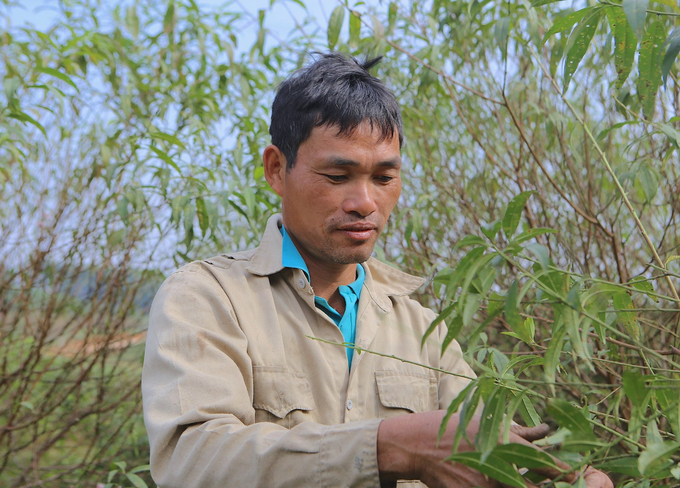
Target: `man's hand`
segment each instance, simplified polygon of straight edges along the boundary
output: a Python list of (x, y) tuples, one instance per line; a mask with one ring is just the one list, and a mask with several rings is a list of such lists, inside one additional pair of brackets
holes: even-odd
[[(445, 411), (440, 410), (416, 414), (409, 414), (384, 420), (380, 424), (377, 443), (378, 465), (382, 487), (392, 487), (398, 479), (413, 480), (417, 479), (423, 482), (430, 488), (461, 488), (465, 487), (500, 488), (500, 483), (467, 466), (442, 460), (452, 454), (454, 437), (458, 424), (458, 415), (453, 415), (449, 421), (447, 429), (437, 445), (437, 436)], [(509, 442), (534, 446), (529, 442), (543, 437), (548, 433), (547, 425), (530, 428), (512, 425)], [(587, 488), (613, 488), (613, 484), (604, 473), (589, 467), (583, 474)], [(476, 415), (467, 427), (467, 436), (472, 441), (476, 435), (479, 427), (479, 419)], [(552, 469), (537, 470), (540, 474), (552, 479), (560, 475), (560, 471)], [(459, 452), (475, 450), (472, 446), (463, 439), (458, 448)], [(574, 482), (578, 475), (573, 473), (562, 477), (564, 481)], [(569, 466), (557, 460), (559, 467), (568, 471)]]

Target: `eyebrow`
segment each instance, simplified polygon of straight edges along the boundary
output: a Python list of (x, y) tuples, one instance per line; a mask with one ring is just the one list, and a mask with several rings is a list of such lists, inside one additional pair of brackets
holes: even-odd
[[(355, 161), (339, 157), (332, 157), (327, 160), (327, 164), (335, 166), (359, 166), (359, 163)], [(394, 158), (379, 162), (378, 167), (398, 168), (402, 165), (402, 160), (399, 156), (399, 158)]]

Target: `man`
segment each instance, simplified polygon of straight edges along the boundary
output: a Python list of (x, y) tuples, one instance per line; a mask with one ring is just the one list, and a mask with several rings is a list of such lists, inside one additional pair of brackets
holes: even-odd
[[(442, 325), (421, 349), (420, 339), (436, 315), (408, 297), (423, 282), (369, 257), (400, 194), (402, 128), (399, 107), (392, 93), (367, 71), (377, 60), (362, 65), (339, 54), (328, 54), (286, 80), (279, 89), (272, 108), (271, 143), (262, 153), (266, 179), (282, 200), (282, 215), (271, 217), (259, 248), (189, 264), (171, 275), (160, 289), (152, 307), (143, 376), (144, 413), (151, 446), (151, 470), (160, 487), (361, 487), (394, 486), (397, 480), (420, 480), (430, 487), (497, 486), (477, 471), (441, 460), (450, 454), (456, 417), (440, 444), (435, 440), (444, 411), (473, 375), (455, 341), (442, 357), (441, 344), (446, 331)], [(453, 373), (449, 375), (377, 355), (328, 344), (346, 342)], [(597, 471), (586, 478), (590, 486), (607, 486)], [(512, 433), (513, 442), (528, 442)], [(474, 436), (476, 419), (468, 428)]]

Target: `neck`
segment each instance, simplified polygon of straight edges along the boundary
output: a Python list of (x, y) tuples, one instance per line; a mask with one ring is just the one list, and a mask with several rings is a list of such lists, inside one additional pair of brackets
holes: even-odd
[(315, 258), (311, 256), (300, 246), (297, 243), (294, 236), (289, 233), (289, 235), (295, 244), (307, 266), (310, 277), (310, 282), (314, 290), (315, 295), (325, 299), (338, 313), (343, 314), (345, 307), (345, 302), (339, 291), (339, 286), (348, 285), (352, 283), (356, 280), (356, 271), (357, 263), (344, 264), (330, 263), (319, 263)]

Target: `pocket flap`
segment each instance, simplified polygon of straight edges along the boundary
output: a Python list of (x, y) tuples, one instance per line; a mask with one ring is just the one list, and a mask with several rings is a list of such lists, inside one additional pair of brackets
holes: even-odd
[(437, 408), (437, 386), (436, 379), (425, 374), (391, 371), (377, 371), (375, 374), (378, 393), (381, 404), (385, 407), (405, 409), (415, 413), (433, 410)]
[(310, 385), (305, 375), (301, 373), (294, 373), (279, 371), (265, 371), (253, 369), (254, 392), (253, 407), (261, 410), (265, 410), (277, 417), (282, 419), (293, 410), (311, 411), (315, 408), (315, 404)]

